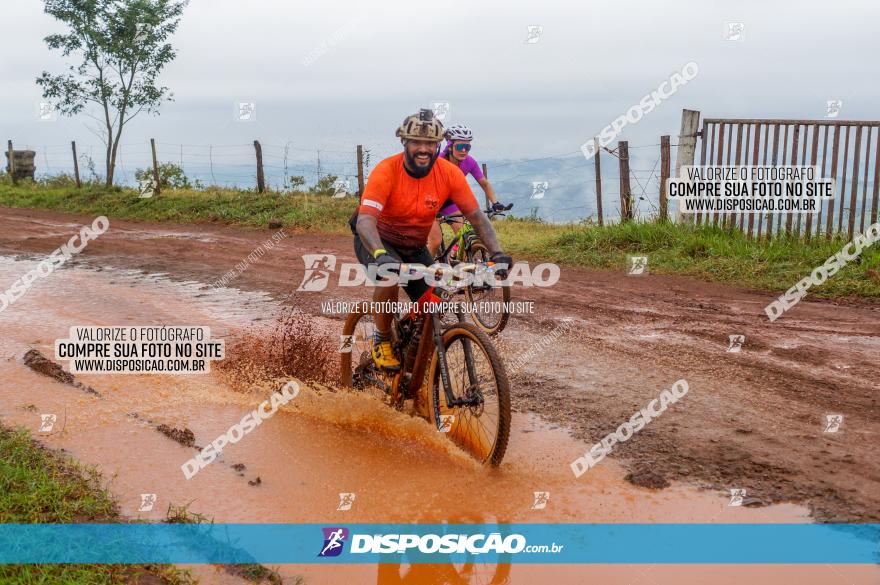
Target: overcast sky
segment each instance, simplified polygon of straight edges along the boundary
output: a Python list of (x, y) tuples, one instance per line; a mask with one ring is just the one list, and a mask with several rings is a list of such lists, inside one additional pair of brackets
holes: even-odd
[[(880, 88), (878, 72), (880, 3), (875, 0), (823, 2), (808, 0), (795, 2), (619, 1), (581, 3), (557, 0), (529, 2), (415, 2), (403, 0), (376, 2), (253, 0), (191, 0), (173, 43), (179, 54), (160, 78), (176, 95), (157, 118), (143, 115), (130, 125), (123, 143), (139, 143), (152, 136), (164, 143), (203, 144), (239, 144), (258, 139), (271, 144), (291, 143), (300, 148), (346, 149), (360, 142), (387, 153), (396, 148), (393, 131), (405, 115), (436, 101), (450, 101), (450, 121), (470, 124), (476, 133), (475, 151), (487, 159), (545, 156), (575, 152), (580, 145), (690, 60), (699, 63), (699, 75), (659, 108), (623, 132), (632, 145), (657, 143), (660, 134), (677, 134), (682, 107), (700, 110), (704, 116), (822, 118), (827, 99), (843, 100), (841, 118), (880, 119)], [(71, 139), (98, 145), (98, 140), (85, 129), (85, 117), (40, 123), (35, 115), (40, 94), (34, 80), (42, 71), (63, 72), (63, 59), (46, 48), (42, 38), (62, 28), (44, 12), (41, 0), (4, 0), (0, 25), (0, 135), (31, 146), (68, 144)], [(245, 124), (233, 120), (233, 105), (237, 100), (257, 103), (257, 121)], [(725, 21), (740, 21), (745, 25), (741, 41), (724, 40)], [(526, 43), (529, 24), (544, 28), (537, 43)], [(327, 50), (314, 58), (323, 41)]]

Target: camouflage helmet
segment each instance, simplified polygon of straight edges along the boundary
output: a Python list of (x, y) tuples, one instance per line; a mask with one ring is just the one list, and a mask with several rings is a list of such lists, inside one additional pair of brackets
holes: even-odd
[(396, 136), (404, 139), (425, 140), (440, 142), (443, 138), (444, 134), (444, 128), (441, 122), (435, 118), (432, 110), (428, 109), (421, 109), (419, 113), (408, 116), (396, 131)]

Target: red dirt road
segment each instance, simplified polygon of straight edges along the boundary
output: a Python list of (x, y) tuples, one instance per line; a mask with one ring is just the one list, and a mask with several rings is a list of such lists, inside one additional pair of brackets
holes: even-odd
[[(497, 342), (509, 362), (531, 349), (569, 317), (576, 323), (511, 378), (515, 409), (535, 412), (589, 443), (597, 442), (681, 377), (689, 382), (689, 394), (627, 442), (616, 446), (613, 457), (648, 481), (676, 480), (726, 492), (733, 488), (746, 488), (748, 500), (757, 505), (787, 501), (807, 504), (819, 521), (880, 522), (880, 476), (878, 400), (880, 390), (880, 302), (802, 302), (771, 324), (762, 308), (777, 295), (670, 276), (637, 276), (564, 267), (559, 284), (549, 288), (515, 288), (513, 299), (534, 301), (533, 315), (515, 315)], [(208, 225), (175, 225), (111, 220), (111, 228), (71, 261), (80, 265), (124, 267), (207, 284), (218, 280), (275, 232)], [(304, 276), (302, 253), (336, 253), (340, 262), (355, 262), (350, 237), (294, 233), (290, 234), (226, 286), (268, 293), (309, 313), (320, 314), (320, 301), (365, 299), (366, 289), (330, 287), (322, 293), (294, 292)], [(1, 208), (0, 213), (0, 255), (50, 254), (93, 217)], [(827, 414), (844, 415), (839, 432), (825, 432)], [(740, 352), (728, 352), (728, 335), (746, 336)]]

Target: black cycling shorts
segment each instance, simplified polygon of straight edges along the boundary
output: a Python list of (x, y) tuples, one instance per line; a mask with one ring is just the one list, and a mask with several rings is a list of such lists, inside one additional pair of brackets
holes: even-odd
[[(434, 261), (426, 246), (414, 249), (407, 249), (396, 247), (382, 239), (383, 248), (393, 257), (402, 263), (417, 263), (429, 267)], [(430, 288), (423, 278), (410, 280), (402, 287), (412, 301), (416, 301)], [(354, 250), (359, 262), (365, 266), (376, 263), (370, 251), (363, 244), (359, 236), (354, 235)]]

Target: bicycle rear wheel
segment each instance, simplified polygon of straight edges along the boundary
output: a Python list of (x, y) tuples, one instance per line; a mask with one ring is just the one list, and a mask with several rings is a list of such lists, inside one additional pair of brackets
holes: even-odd
[[(509, 319), (509, 312), (504, 308), (511, 298), (510, 286), (493, 287), (487, 284), (479, 286), (472, 285), (464, 289), (468, 303), (475, 303), (474, 307), (487, 307), (483, 310), (474, 310), (471, 314), (471, 318), (478, 327), (490, 335), (494, 335), (501, 332), (505, 327)], [(468, 244), (468, 262), (485, 264), (490, 261), (491, 254), (484, 244), (478, 240), (474, 239)], [(502, 301), (505, 305), (495, 309), (494, 304)], [(483, 305), (483, 303), (491, 303), (491, 305)]]
[(460, 323), (446, 329), (442, 336), (454, 399), (469, 399), (472, 403), (468, 405), (449, 406), (440, 376), (439, 355), (435, 348), (428, 373), (429, 412), (437, 429), (446, 433), (449, 438), (481, 463), (493, 466), (499, 465), (505, 453), (509, 438), (511, 417), (509, 384), (503, 364), (487, 334), (470, 323)]

